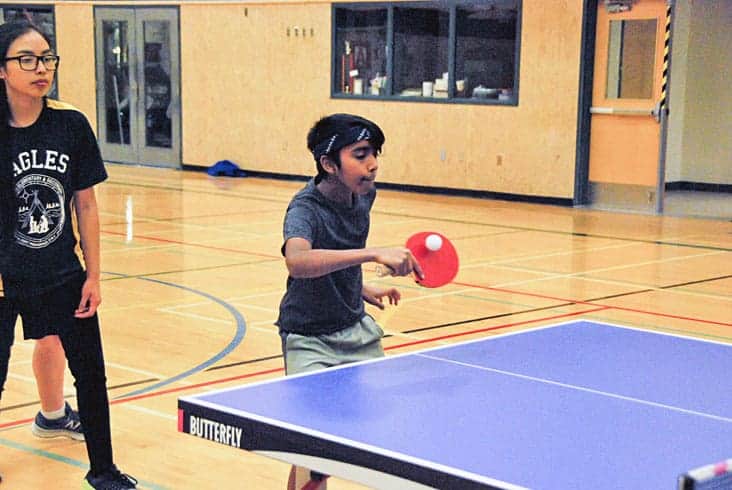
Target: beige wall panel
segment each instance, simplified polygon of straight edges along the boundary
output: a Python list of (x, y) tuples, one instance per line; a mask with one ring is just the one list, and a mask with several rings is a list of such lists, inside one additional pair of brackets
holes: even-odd
[(581, 44), (582, 0), (558, 0), (550, 2), (539, 0), (524, 0), (523, 4), (521, 45), (520, 102), (515, 114), (508, 111), (500, 123), (507, 131), (502, 143), (507, 149), (508, 164), (504, 164), (501, 175), (514, 192), (550, 196), (572, 197), (573, 193), (576, 151), (579, 72)]
[[(278, 6), (181, 6), (181, 37), (184, 164), (209, 165), (219, 159), (226, 158), (236, 161), (244, 168), (285, 173), (306, 174), (311, 172), (304, 143), (306, 130), (317, 116), (329, 110), (325, 105), (329, 100), (330, 7), (326, 5), (309, 7), (304, 5)], [(308, 36), (294, 37), (294, 26), (307, 28)], [(291, 27), (291, 36), (287, 36), (287, 27)]]
[[(384, 128), (387, 138), (380, 179), (386, 182), (568, 198), (573, 195), (582, 2), (578, 0), (553, 2), (550, 9), (540, 0), (524, 0), (523, 14), (519, 107), (330, 99), (331, 4), (243, 5), (181, 5), (183, 105), (183, 163), (206, 166), (227, 157), (246, 169), (291, 174), (311, 175), (315, 168), (305, 148), (305, 133), (317, 117), (332, 112), (354, 112), (376, 120)], [(306, 27), (306, 37), (291, 35), (293, 26)]]
[[(732, 52), (729, 48), (732, 43), (732, 2), (718, 2), (711, 0), (692, 2), (690, 35), (688, 47), (688, 75), (685, 86), (684, 129), (681, 180), (693, 182), (732, 184), (732, 140), (729, 136), (732, 131), (732, 92), (729, 87), (732, 76)], [(676, 56), (671, 62), (676, 64)], [(671, 93), (677, 88), (671, 87)]]
[(666, 167), (665, 181), (668, 183), (682, 180), (681, 176), (683, 157), (682, 152), (683, 146), (688, 67), (688, 61), (690, 26), (690, 8), (688, 0), (676, 2), (674, 9), (672, 40), (671, 69), (669, 83), (669, 106), (668, 127), (665, 168)]
[(96, 131), (96, 88), (93, 9), (91, 5), (75, 4), (64, 4), (60, 2), (55, 5), (55, 16), (58, 54), (62, 57), (58, 73), (59, 95), (60, 99), (73, 105), (83, 112), (89, 120), (92, 127)]

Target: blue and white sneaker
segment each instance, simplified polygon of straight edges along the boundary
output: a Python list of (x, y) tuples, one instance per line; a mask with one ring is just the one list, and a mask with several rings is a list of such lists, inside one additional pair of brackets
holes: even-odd
[(83, 442), (85, 438), (78, 413), (72, 409), (68, 403), (65, 403), (65, 414), (62, 418), (54, 420), (48, 419), (39, 412), (36, 416), (31, 428), (32, 432), (35, 436), (43, 438), (66, 437)]

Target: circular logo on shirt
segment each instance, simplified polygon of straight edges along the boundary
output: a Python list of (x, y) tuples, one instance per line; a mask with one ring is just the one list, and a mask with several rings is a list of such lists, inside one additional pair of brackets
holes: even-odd
[(45, 248), (56, 240), (62, 233), (66, 217), (64, 205), (65, 201), (65, 195), (63, 187), (59, 181), (46, 175), (32, 174), (24, 177), (17, 182), (15, 190), (19, 201), (18, 216), (18, 225), (15, 235), (16, 241), (20, 244), (33, 249)]

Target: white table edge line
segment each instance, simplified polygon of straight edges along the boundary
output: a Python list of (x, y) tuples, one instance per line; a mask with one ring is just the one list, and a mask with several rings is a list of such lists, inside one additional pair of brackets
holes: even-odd
[(202, 400), (197, 400), (194, 404), (231, 415), (236, 415), (248, 419), (253, 420), (277, 427), (286, 429), (332, 442), (340, 443), (353, 448), (389, 457), (443, 472), (452, 475), (483, 483), (495, 485), (514, 485), (508, 488), (524, 488), (510, 483), (488, 477), (443, 464), (411, 456), (398, 452), (363, 443), (347, 438), (336, 436), (306, 427), (274, 419), (249, 412), (234, 409)]

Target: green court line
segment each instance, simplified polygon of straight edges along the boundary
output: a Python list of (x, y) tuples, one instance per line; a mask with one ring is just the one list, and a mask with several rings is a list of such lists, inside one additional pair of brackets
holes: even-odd
[(390, 216), (398, 216), (404, 218), (424, 219), (427, 220), (479, 226), (485, 226), (530, 232), (536, 232), (552, 234), (601, 239), (614, 240), (625, 242), (650, 244), (667, 246), (684, 247), (727, 252), (732, 252), (732, 248), (720, 247), (715, 246), (690, 243), (676, 242), (670, 242), (661, 240), (643, 239), (614, 236), (570, 231), (525, 227), (521, 226), (478, 222), (453, 218), (437, 218), (425, 216), (413, 215), (406, 215), (399, 213), (380, 211), (374, 211), (373, 214), (380, 214)]
[[(248, 262), (239, 262), (196, 268), (162, 271), (123, 276), (109, 277), (102, 278), (102, 281), (115, 281), (127, 279), (133, 279), (151, 277), (171, 274), (190, 273), (234, 267), (250, 265), (256, 265), (276, 262), (275, 259), (266, 259), (264, 260), (260, 260)], [(102, 271), (103, 275), (108, 273)]]
[[(582, 237), (615, 240), (627, 242), (652, 244), (666, 246), (683, 247), (717, 251), (732, 252), (732, 248), (720, 247), (709, 245), (658, 240), (622, 237), (580, 232), (526, 227), (521, 226), (479, 222), (454, 218), (435, 218), (431, 216), (407, 215), (401, 213), (375, 210), (371, 213), (388, 216), (396, 216), (402, 218), (422, 219), (432, 221), (445, 222), (478, 226), (486, 226), (520, 231), (535, 232)], [(108, 183), (122, 186), (163, 189), (181, 192), (189, 192), (195, 194), (217, 195), (232, 198), (271, 202), (283, 203), (287, 200), (267, 198), (260, 196), (253, 196), (221, 193), (203, 190), (169, 187), (158, 184), (154, 185), (122, 182), (111, 179)]]
[(105, 183), (127, 187), (135, 187), (151, 189), (160, 189), (178, 192), (184, 192), (192, 194), (199, 194), (224, 197), (236, 199), (242, 199), (268, 202), (285, 203), (289, 202), (290, 197), (281, 199), (273, 198), (267, 198), (263, 196), (257, 195), (256, 196), (227, 193), (219, 191), (214, 191), (202, 189), (193, 189), (189, 188), (168, 186), (160, 184), (149, 184), (124, 182), (111, 179)]
[[(0, 445), (12, 448), (17, 450), (26, 452), (36, 456), (42, 457), (88, 471), (89, 468), (88, 464), (81, 462), (77, 460), (32, 447), (6, 439), (0, 437)], [(141, 485), (152, 490), (168, 490), (168, 488), (163, 486), (158, 485), (151, 482), (140, 480)]]

